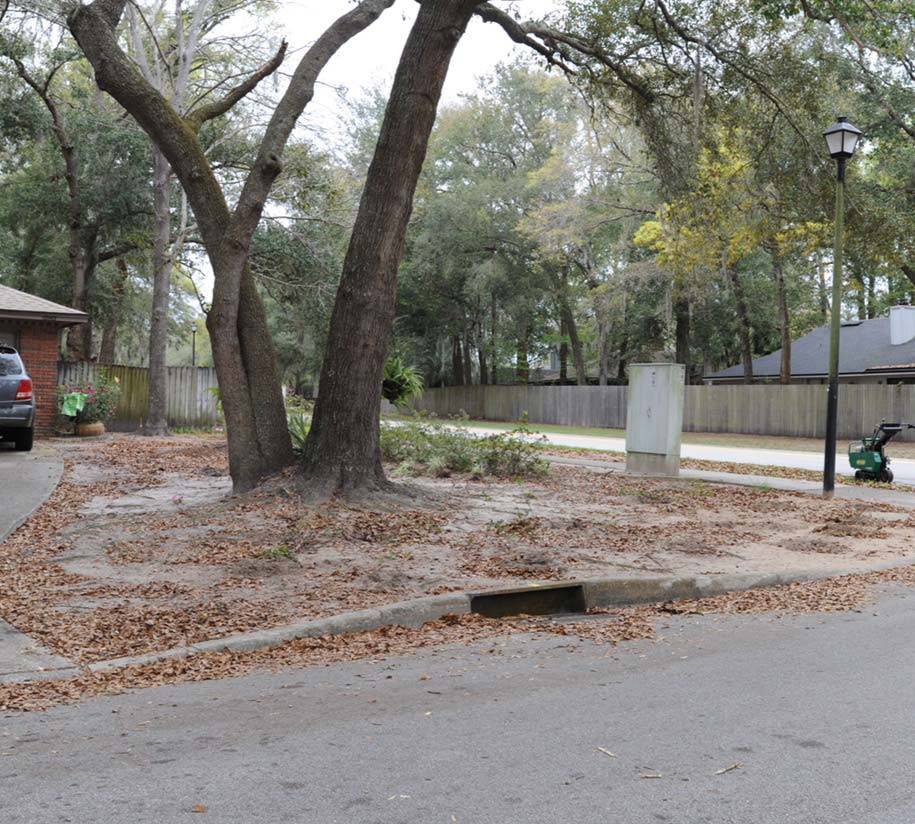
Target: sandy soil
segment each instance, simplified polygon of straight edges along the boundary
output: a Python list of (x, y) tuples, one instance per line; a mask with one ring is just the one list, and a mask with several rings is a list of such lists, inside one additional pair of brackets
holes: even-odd
[(301, 503), (292, 473), (247, 496), (230, 497), (224, 443), (216, 437), (181, 436), (162, 440), (115, 435), (102, 442), (60, 441), (68, 466), (64, 483), (39, 515), (0, 547), (0, 616), (60, 654), (84, 662), (168, 648), (177, 644), (449, 590), (499, 587), (533, 580), (652, 574), (716, 574), (770, 570), (862, 571), (915, 557), (915, 517), (910, 511), (819, 499), (765, 489), (640, 479), (556, 465), (547, 479), (525, 482), (478, 482), (461, 478), (421, 479), (411, 483), (410, 497), (372, 509), (335, 502), (315, 507)]

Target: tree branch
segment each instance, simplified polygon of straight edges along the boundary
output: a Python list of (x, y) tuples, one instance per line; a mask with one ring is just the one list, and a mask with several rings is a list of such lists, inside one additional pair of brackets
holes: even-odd
[(220, 99), (197, 107), (185, 117), (189, 124), (196, 132), (207, 121), (220, 116), (228, 111), (252, 91), (260, 82), (274, 73), (282, 63), (286, 53), (288, 45), (284, 40), (274, 57), (263, 65), (255, 72), (228, 92)]

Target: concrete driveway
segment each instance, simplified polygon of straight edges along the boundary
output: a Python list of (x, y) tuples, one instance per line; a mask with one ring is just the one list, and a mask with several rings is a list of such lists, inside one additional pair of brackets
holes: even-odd
[(15, 451), (12, 444), (0, 439), (0, 543), (13, 531), (39, 506), (44, 502), (55, 488), (63, 472), (63, 462), (54, 449), (38, 442), (32, 452), (20, 453)]

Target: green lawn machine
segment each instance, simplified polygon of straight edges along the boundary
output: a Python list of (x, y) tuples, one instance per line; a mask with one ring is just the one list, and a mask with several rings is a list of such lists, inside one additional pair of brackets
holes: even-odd
[(893, 438), (901, 432), (908, 429), (915, 429), (915, 425), (901, 422), (893, 423), (882, 421), (874, 430), (872, 435), (850, 444), (848, 449), (850, 465), (855, 470), (855, 479), (875, 481), (889, 483), (893, 482), (893, 474), (889, 467), (890, 459), (885, 453), (885, 447)]

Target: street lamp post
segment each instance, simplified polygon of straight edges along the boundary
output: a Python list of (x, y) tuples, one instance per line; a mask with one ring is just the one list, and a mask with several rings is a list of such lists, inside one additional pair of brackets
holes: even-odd
[(191, 329), (192, 337), (192, 366), (196, 366), (196, 344), (197, 324), (198, 323), (194, 322)]
[(833, 279), (832, 292), (830, 348), (825, 451), (823, 482), (823, 496), (829, 498), (833, 497), (835, 482), (839, 361), (843, 270), (844, 210), (845, 169), (847, 160), (853, 155), (862, 133), (844, 117), (839, 117), (836, 123), (830, 126), (824, 133), (830, 155), (836, 161), (837, 169)]

